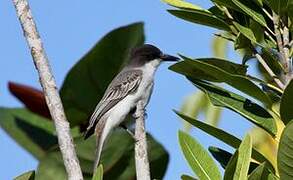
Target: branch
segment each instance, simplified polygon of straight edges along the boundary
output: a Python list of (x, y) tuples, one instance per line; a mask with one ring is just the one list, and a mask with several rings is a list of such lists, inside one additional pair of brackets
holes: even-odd
[(268, 73), (274, 80), (278, 86), (282, 89), (286, 88), (285, 87), (284, 84), (279, 80), (281, 79), (278, 79), (276, 75), (270, 68), (262, 57), (257, 52), (255, 55), (258, 60), (262, 65), (264, 68)]
[(68, 176), (68, 180), (83, 180), (82, 174), (77, 157), (75, 151), (72, 138), (70, 134), (70, 129), (68, 121), (66, 119), (65, 115), (59, 94), (57, 89), (55, 80), (52, 74), (48, 59), (45, 52), (41, 39), (39, 35), (27, 0), (13, 0), (14, 5), (26, 39), (33, 58), (34, 63), (39, 75), (41, 85), (43, 89), (48, 107), (53, 120), (55, 125), (58, 138), (59, 145), (62, 155), (64, 163)]
[(148, 156), (147, 149), (147, 144), (145, 128), (145, 118), (144, 120), (145, 109), (143, 101), (139, 101), (137, 105), (135, 114), (138, 118), (136, 119), (135, 136), (136, 141), (135, 146), (135, 157), (136, 171), (136, 175), (137, 179), (142, 180), (150, 180), (150, 172)]

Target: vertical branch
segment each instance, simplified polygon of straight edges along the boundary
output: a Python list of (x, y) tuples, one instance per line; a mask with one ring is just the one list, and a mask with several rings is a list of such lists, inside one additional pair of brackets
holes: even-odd
[(136, 143), (135, 144), (135, 158), (136, 172), (136, 176), (138, 180), (150, 180), (150, 172), (148, 156), (147, 149), (147, 144), (145, 128), (145, 120), (144, 116), (145, 112), (145, 109), (143, 101), (139, 101), (137, 105), (135, 114), (137, 117), (136, 121), (135, 134)]
[(58, 138), (59, 145), (62, 155), (65, 167), (68, 175), (68, 179), (73, 180), (83, 180), (82, 174), (77, 157), (75, 151), (72, 138), (70, 134), (70, 129), (69, 124), (65, 116), (62, 103), (57, 89), (55, 80), (52, 74), (48, 59), (45, 52), (41, 39), (38, 32), (27, 0), (13, 0), (14, 5), (26, 39), (33, 58), (34, 63), (39, 75), (41, 85), (43, 89), (48, 107), (50, 111), (50, 113), (55, 125)]

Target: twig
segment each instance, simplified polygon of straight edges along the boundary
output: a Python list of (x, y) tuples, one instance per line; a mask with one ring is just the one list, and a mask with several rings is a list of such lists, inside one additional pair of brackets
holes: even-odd
[(70, 129), (68, 121), (66, 119), (65, 115), (58, 91), (56, 85), (55, 80), (52, 74), (48, 59), (45, 52), (41, 39), (38, 32), (27, 0), (13, 0), (14, 5), (21, 25), (30, 50), (33, 58), (34, 63), (39, 75), (41, 85), (43, 89), (48, 107), (50, 111), (51, 116), (54, 121), (58, 138), (59, 146), (62, 154), (65, 167), (68, 175), (68, 179), (73, 180), (83, 180), (82, 174), (79, 163), (75, 151), (72, 138), (70, 134)]
[(281, 89), (284, 89), (285, 87), (283, 83), (278, 79), (276, 75), (270, 68), (262, 57), (257, 53), (255, 53), (255, 56), (265, 69), (274, 80)]
[(292, 71), (292, 63), (289, 53), (290, 55), (289, 47), (290, 49), (289, 30), (286, 26), (284, 26), (283, 31), (283, 35), (284, 51), (284, 57), (286, 61), (286, 66), (285, 66), (287, 74), (286, 75), (286, 84), (289, 83), (292, 77), (293, 72)]
[(282, 56), (281, 61), (281, 62), (284, 66), (286, 64), (285, 60), (284, 51), (282, 39), (279, 27), (279, 17), (274, 11), (273, 13), (273, 17), (274, 29), (276, 40), (277, 38), (277, 43), (279, 51), (280, 52)]
[(150, 172), (148, 156), (147, 149), (147, 144), (145, 128), (145, 120), (144, 116), (145, 112), (144, 105), (143, 101), (139, 101), (137, 105), (135, 115), (136, 113), (137, 120), (136, 118), (135, 137), (136, 141), (135, 146), (135, 156), (136, 172), (136, 176), (138, 180), (150, 180)]

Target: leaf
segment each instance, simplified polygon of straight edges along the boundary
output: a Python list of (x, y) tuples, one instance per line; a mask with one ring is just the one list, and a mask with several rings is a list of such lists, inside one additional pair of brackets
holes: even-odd
[(55, 133), (55, 129), (52, 121), (48, 121), (44, 118), (33, 113), (25, 109), (19, 108), (0, 108), (0, 124), (3, 129), (18, 143), (35, 157), (39, 159), (43, 157), (49, 149), (57, 145), (58, 142)]
[(179, 131), (179, 142), (184, 155), (189, 164), (192, 169), (200, 179), (205, 180), (214, 180), (221, 179), (221, 175), (215, 163), (206, 150), (194, 139), (189, 135), (188, 134), (183, 132), (184, 131)]
[(261, 13), (258, 12), (252, 9), (245, 5), (241, 2), (238, 0), (232, 0), (233, 3), (237, 6), (244, 12), (257, 22), (263, 26), (266, 27), (266, 25), (267, 27), (266, 22), (264, 18)]
[(228, 72), (223, 68), (218, 67), (200, 60), (192, 60), (186, 57), (182, 56), (184, 60), (184, 61), (179, 62), (169, 67), (169, 69), (170, 69), (176, 72), (196, 79), (200, 79), (218, 82), (224, 82), (235, 88), (256, 99), (268, 106), (271, 107), (272, 103), (268, 96), (256, 85), (246, 77), (237, 74), (233, 74)]
[(195, 180), (197, 179), (188, 175), (182, 175), (181, 178), (181, 180)]
[(293, 118), (293, 101), (292, 103), (293, 95), (293, 81), (292, 79), (286, 87), (282, 96), (280, 106), (280, 113), (282, 121), (286, 124), (288, 124)]
[(191, 22), (199, 24), (208, 26), (219, 29), (219, 30), (230, 31), (230, 28), (227, 23), (213, 15), (212, 13), (206, 10), (194, 10), (190, 11), (184, 10), (168, 10), (168, 12), (177, 17), (185, 20)]
[(201, 7), (191, 3), (181, 0), (163, 0), (163, 2), (167, 3), (167, 4), (180, 9), (191, 10), (199, 10), (206, 11), (205, 9), (201, 8)]
[(14, 180), (34, 180), (35, 178), (35, 171), (31, 170), (33, 171), (29, 171), (22, 174), (14, 178)]
[(214, 158), (215, 159), (219, 162), (221, 166), (225, 169), (228, 163), (232, 156), (232, 154), (222, 149), (212, 146), (211, 145), (208, 149), (210, 153), (211, 153)]
[[(192, 118), (180, 113), (180, 112), (175, 111), (176, 114), (180, 117), (196, 127), (207, 133), (212, 136), (218, 139), (234, 148), (238, 148), (241, 142), (241, 140), (234, 136), (220, 129), (207, 124)], [(271, 163), (260, 153), (257, 151), (253, 149), (252, 152), (252, 158), (260, 162), (261, 162), (267, 161), (271, 168), (272, 167)]]
[(239, 23), (235, 22), (233, 22), (233, 23), (237, 29), (238, 29), (241, 34), (242, 34), (247, 38), (253, 42), (251, 43), (257, 43), (257, 41), (252, 30), (251, 29), (241, 25)]
[(293, 133), (292, 135), (293, 129), (293, 121), (290, 121), (286, 126), (282, 133), (279, 144), (279, 147), (277, 156), (277, 160), (278, 168), (280, 176), (280, 179), (286, 180), (287, 179), (292, 179), (293, 177), (293, 170), (292, 172), (293, 164)]
[(9, 82), (8, 85), (9, 91), (19, 100), (31, 111), (42, 116), (46, 118), (51, 119), (50, 113), (47, 105), (46, 102), (43, 92), (39, 90), (29, 86), (13, 82)]
[[(227, 166), (233, 155), (230, 153), (220, 148), (216, 147), (212, 147), (214, 146), (210, 147), (209, 146), (209, 150), (212, 155), (221, 165), (225, 170)], [(252, 161), (250, 161), (249, 169), (249, 173), (253, 172), (259, 165), (259, 164)]]
[(230, 0), (210, 0), (215, 4), (216, 2), (216, 4), (224, 6), (230, 8), (234, 10), (242, 12), (241, 11), (241, 9), (237, 6)]
[(266, 166), (266, 163), (263, 163), (261, 164), (249, 175), (248, 180), (255, 180), (268, 179), (269, 172)]
[(237, 163), (238, 155), (238, 150), (235, 151), (235, 152), (228, 163), (228, 164), (225, 170), (224, 177), (223, 179), (226, 180), (231, 180), (235, 173)]
[(238, 151), (238, 156), (237, 163), (235, 171), (233, 178), (235, 180), (243, 179), (247, 179), (248, 172), (249, 168), (250, 160), (252, 149), (252, 144), (251, 139), (249, 135), (246, 135), (244, 139), (240, 145)]
[(194, 84), (196, 86), (205, 92), (206, 92), (212, 103), (217, 106), (224, 107), (228, 108), (235, 112), (239, 114), (250, 121), (251, 122), (267, 131), (270, 134), (274, 137), (276, 135), (277, 131), (277, 127), (274, 119), (270, 114), (270, 113), (260, 106), (250, 100), (239, 95), (231, 92), (219, 87), (209, 83), (201, 82), (203, 81), (194, 80), (190, 79)]
[(264, 2), (276, 13), (282, 15), (286, 13), (288, 5), (288, 2), (289, 4), (291, 0), (265, 0)]
[(206, 115), (205, 113), (206, 117), (206, 121), (205, 119), (206, 123), (207, 123), (211, 125), (216, 127), (216, 125), (217, 127), (221, 116), (222, 109), (219, 107), (215, 106), (211, 103), (209, 102), (207, 106)]
[(71, 69), (67, 75), (60, 91), (65, 111), (66, 114), (71, 126), (75, 126), (86, 122), (110, 82), (119, 71), (128, 61), (128, 56), (130, 49), (139, 45), (142, 45), (144, 41), (143, 23), (136, 23), (118, 28), (112, 31), (105, 36)]
[(98, 165), (100, 166), (96, 169), (94, 174), (92, 180), (103, 180), (103, 166), (102, 165)]
[(214, 56), (218, 58), (225, 58), (227, 54), (228, 48), (228, 40), (225, 39), (218, 36), (215, 36), (212, 41), (212, 48)]
[[(196, 117), (206, 108), (208, 101), (209, 101), (207, 96), (201, 91), (198, 91), (190, 95), (185, 98), (184, 99), (183, 103), (180, 109), (181, 112), (191, 117)], [(184, 129), (185, 131), (189, 131), (191, 129), (191, 125), (188, 122), (184, 121), (183, 120)]]

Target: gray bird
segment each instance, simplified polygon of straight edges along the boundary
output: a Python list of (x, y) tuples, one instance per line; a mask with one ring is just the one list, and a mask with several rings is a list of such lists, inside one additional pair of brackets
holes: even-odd
[(87, 138), (95, 132), (96, 136), (96, 156), (94, 168), (98, 166), (103, 145), (106, 138), (113, 128), (121, 124), (125, 117), (136, 108), (138, 101), (142, 100), (144, 103), (144, 108), (148, 103), (152, 92), (154, 81), (154, 75), (158, 67), (162, 61), (177, 61), (179, 58), (162, 53), (160, 49), (152, 45), (146, 44), (131, 50), (130, 61), (112, 81), (109, 85), (100, 101), (97, 105), (89, 121), (89, 124), (85, 133), (85, 138)]

